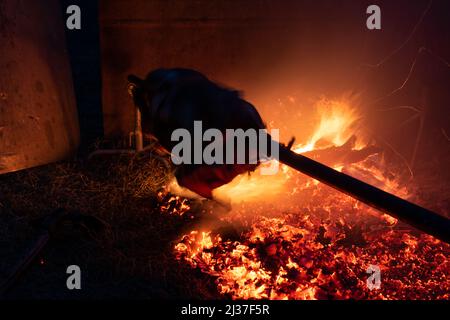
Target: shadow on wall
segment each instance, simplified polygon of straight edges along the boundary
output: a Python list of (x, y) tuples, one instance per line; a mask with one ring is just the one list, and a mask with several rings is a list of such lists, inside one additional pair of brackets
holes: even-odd
[(98, 0), (60, 0), (63, 15), (66, 19), (71, 15), (66, 13), (67, 8), (71, 5), (79, 5), (81, 12), (81, 30), (70, 30), (65, 27), (67, 43), (71, 66), (77, 105), (81, 137), (81, 150), (84, 150), (88, 147), (98, 138), (103, 136), (103, 122), (101, 94), (100, 53), (99, 25), (98, 16)]

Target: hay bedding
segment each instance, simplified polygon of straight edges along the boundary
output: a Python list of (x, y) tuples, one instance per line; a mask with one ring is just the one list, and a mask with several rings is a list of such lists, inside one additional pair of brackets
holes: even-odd
[[(0, 264), (0, 280), (5, 276), (33, 237), (35, 221), (59, 207), (100, 218), (105, 224), (105, 230), (97, 234), (88, 234), (83, 230), (67, 226), (58, 231), (54, 239), (8, 294), (7, 298), (41, 298), (46, 299), (75, 298), (112, 298), (117, 297), (140, 298), (175, 298), (218, 297), (212, 282), (200, 273), (186, 278), (187, 273), (193, 272), (178, 262), (173, 255), (173, 244), (182, 232), (197, 220), (189, 216), (164, 215), (159, 211), (157, 193), (171, 177), (171, 169), (163, 158), (150, 152), (140, 155), (124, 155), (97, 157), (91, 161), (75, 160), (52, 164), (0, 176), (0, 253), (2, 257)], [(80, 265), (82, 272), (82, 286), (85, 290), (66, 290), (66, 267), (72, 264)]]

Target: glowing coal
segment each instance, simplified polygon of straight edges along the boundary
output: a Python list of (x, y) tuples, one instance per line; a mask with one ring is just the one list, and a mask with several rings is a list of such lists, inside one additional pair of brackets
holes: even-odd
[[(218, 291), (226, 297), (237, 299), (449, 299), (450, 283), (448, 279), (450, 246), (427, 235), (416, 233), (390, 216), (378, 212), (343, 194), (283, 166), (277, 176), (260, 176), (257, 172), (250, 176), (239, 176), (230, 184), (217, 189), (216, 197), (230, 199), (233, 204), (233, 211), (218, 218), (225, 224), (239, 226), (243, 231), (237, 237), (231, 237), (210, 226), (201, 226), (182, 237), (174, 249), (178, 258), (214, 278)], [(355, 132), (357, 118), (347, 105), (323, 100), (322, 105), (327, 106), (318, 127), (308, 144), (296, 146), (297, 151), (318, 152), (325, 149), (341, 147)], [(411, 196), (406, 188), (401, 186), (378, 153), (370, 153), (367, 157), (334, 166), (340, 170), (345, 171), (395, 194), (406, 198)], [(371, 265), (379, 266), (381, 273), (381, 288), (372, 290), (367, 284), (367, 268)], [(349, 152), (363, 149), (369, 146), (353, 144)], [(327, 143), (319, 144), (326, 137)], [(334, 140), (334, 134), (342, 134)], [(335, 124), (328, 127), (324, 123)]]

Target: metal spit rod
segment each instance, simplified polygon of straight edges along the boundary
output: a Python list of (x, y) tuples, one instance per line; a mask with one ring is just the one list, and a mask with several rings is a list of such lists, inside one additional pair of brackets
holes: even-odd
[(390, 215), (404, 222), (445, 242), (450, 243), (450, 219), (389, 193), (346, 174), (342, 173), (309, 158), (294, 152), (284, 146), (280, 145), (279, 161), (317, 180), (354, 198), (366, 204)]

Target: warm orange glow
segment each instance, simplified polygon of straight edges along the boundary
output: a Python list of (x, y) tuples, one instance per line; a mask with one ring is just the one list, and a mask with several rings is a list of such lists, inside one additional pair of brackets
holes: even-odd
[[(217, 189), (214, 195), (221, 199), (229, 199), (233, 205), (233, 211), (217, 218), (227, 223), (243, 225), (245, 231), (240, 235), (239, 240), (226, 238), (213, 230), (195, 230), (184, 236), (174, 248), (178, 258), (214, 277), (219, 293), (234, 299), (403, 299), (427, 298), (449, 299), (450, 283), (447, 279), (450, 249), (448, 245), (425, 235), (419, 237), (394, 227), (398, 221), (386, 214), (382, 214), (285, 166), (281, 166), (279, 174), (271, 176), (261, 176), (257, 170), (250, 176), (239, 176), (229, 184)], [(359, 139), (358, 122), (359, 116), (347, 101), (337, 101), (322, 99), (315, 104), (320, 116), (317, 127), (308, 141), (295, 147), (295, 152), (313, 152), (341, 146), (356, 134)], [(384, 165), (379, 155), (371, 155), (348, 163), (338, 163), (334, 167), (402, 197), (409, 197), (408, 190), (399, 183)], [(367, 276), (366, 269), (371, 264), (378, 265), (383, 272), (383, 287), (379, 290), (368, 290), (366, 283)], [(365, 144), (360, 142), (351, 145), (350, 152), (364, 148)], [(428, 269), (416, 273), (418, 268), (425, 268), (426, 264)], [(426, 285), (420, 284), (425, 273)]]
[(344, 144), (352, 135), (356, 133), (356, 126), (360, 117), (355, 107), (351, 106), (350, 101), (346, 100), (341, 101), (322, 98), (316, 104), (316, 109), (318, 110), (320, 117), (320, 121), (318, 126), (309, 142), (314, 147), (319, 140), (323, 139), (330, 142), (335, 146)]
[[(354, 134), (357, 127), (357, 122), (360, 117), (354, 108), (352, 108), (348, 99), (338, 100), (330, 100), (322, 98), (314, 105), (320, 117), (317, 127), (308, 142), (295, 145), (292, 149), (299, 154), (321, 148), (315, 145), (319, 143), (325, 144), (325, 147), (342, 145)], [(305, 186), (303, 185), (292, 187), (286, 185), (290, 179), (299, 173), (281, 164), (279, 174), (268, 176), (260, 175), (260, 168), (250, 175), (245, 174), (237, 177), (230, 183), (219, 188), (214, 191), (214, 196), (220, 199), (229, 200), (233, 203), (259, 201), (272, 201), (276, 198), (293, 192), (297, 192)], [(353, 149), (357, 149), (365, 146), (361, 144)], [(312, 181), (306, 181), (307, 187)]]

